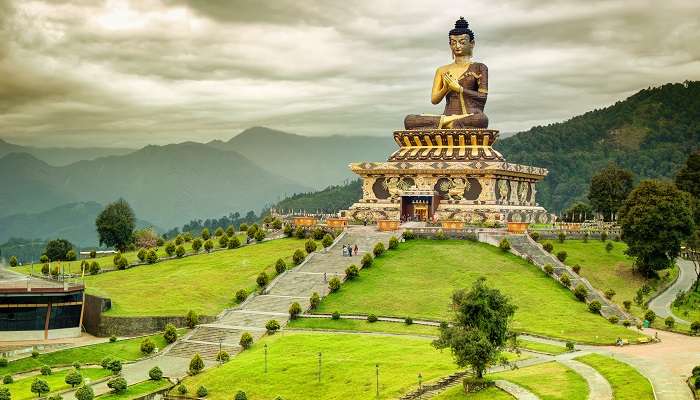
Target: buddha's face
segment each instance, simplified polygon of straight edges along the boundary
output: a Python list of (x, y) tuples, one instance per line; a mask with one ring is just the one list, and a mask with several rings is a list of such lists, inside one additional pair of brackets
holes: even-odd
[(474, 45), (474, 42), (471, 42), (468, 35), (464, 34), (465, 35), (449, 35), (449, 44), (452, 52), (454, 56), (471, 56)]

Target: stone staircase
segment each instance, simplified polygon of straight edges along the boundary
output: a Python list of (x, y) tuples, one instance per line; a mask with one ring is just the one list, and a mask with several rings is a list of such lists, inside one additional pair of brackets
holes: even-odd
[[(197, 353), (206, 360), (215, 360), (220, 347), (232, 356), (241, 351), (239, 344), (241, 335), (245, 332), (251, 333), (254, 341), (259, 340), (266, 333), (265, 324), (271, 319), (277, 320), (282, 327), (287, 324), (289, 306), (297, 301), (305, 311), (310, 305), (309, 299), (315, 291), (322, 297), (329, 293), (327, 282), (334, 276), (344, 279), (345, 268), (351, 264), (360, 265), (361, 256), (371, 251), (377, 242), (382, 241), (387, 247), (389, 238), (399, 233), (378, 232), (372, 227), (349, 227), (341, 237), (327, 250), (321, 250), (310, 255), (301, 265), (278, 276), (269, 284), (262, 294), (249, 297), (246, 301), (236, 308), (226, 310), (219, 315), (214, 323), (199, 325), (185, 338), (174, 345), (167, 355), (189, 359)], [(341, 256), (343, 244), (357, 245), (360, 253), (352, 257)]]
[(541, 245), (530, 238), (526, 235), (508, 235), (507, 238), (510, 243), (512, 251), (516, 254), (531, 261), (541, 269), (548, 264), (553, 267), (553, 274), (558, 280), (565, 272), (570, 278), (571, 282), (570, 289), (572, 290), (580, 284), (586, 287), (588, 294), (586, 297), (586, 303), (596, 300), (601, 304), (601, 315), (606, 318), (613, 316), (617, 316), (620, 321), (628, 319), (634, 321), (634, 317), (626, 313), (615, 304), (610, 301), (584, 278), (575, 273), (571, 268), (561, 262), (553, 255), (543, 249)]
[(442, 377), (438, 381), (428, 384), (422, 386), (422, 388), (406, 394), (399, 398), (399, 400), (429, 399), (450, 388), (461, 384), (463, 378), (469, 374), (465, 371), (459, 371), (448, 376)]

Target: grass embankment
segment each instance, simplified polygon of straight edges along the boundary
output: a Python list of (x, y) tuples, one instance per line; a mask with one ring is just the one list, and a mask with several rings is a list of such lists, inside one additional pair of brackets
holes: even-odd
[[(36, 357), (29, 357), (16, 360), (10, 362), (7, 367), (0, 367), (0, 376), (32, 370), (40, 368), (44, 365), (48, 365), (52, 367), (72, 365), (76, 361), (82, 365), (89, 364), (99, 364), (104, 357), (109, 357), (113, 359), (119, 359), (123, 361), (133, 361), (145, 356), (140, 349), (140, 345), (144, 338), (135, 338), (133, 339), (119, 340), (113, 343), (107, 340), (103, 343), (73, 348), (47, 353), (41, 354)], [(160, 350), (164, 348), (167, 344), (161, 333), (148, 336)]]
[[(37, 376), (32, 376), (16, 380), (13, 384), (1, 385), (10, 389), (12, 399), (17, 400), (37, 398), (37, 394), (31, 392), (31, 386), (34, 380)], [(57, 371), (47, 376), (38, 376), (42, 380), (46, 381), (50, 389), (50, 393), (53, 393), (69, 389), (71, 386), (65, 383), (65, 377), (71, 370), (64, 370), (62, 371)], [(82, 368), (80, 372), (84, 380), (89, 379), (92, 381), (108, 376), (111, 372), (101, 368)]]
[(675, 305), (672, 306), (672, 312), (677, 316), (690, 322), (695, 321), (700, 321), (700, 292), (696, 290), (697, 291), (689, 291), (686, 295), (686, 300), (681, 304), (677, 306)]
[(590, 354), (585, 356), (577, 357), (576, 360), (586, 364), (597, 370), (610, 384), (613, 389), (613, 400), (651, 400), (655, 399), (653, 390), (649, 381), (635, 369), (627, 364), (608, 357), (597, 354)]
[(556, 362), (549, 362), (511, 371), (488, 375), (487, 379), (503, 379), (524, 387), (543, 400), (586, 400), (590, 391), (584, 378), (565, 366)]
[(125, 392), (119, 394), (111, 393), (98, 396), (95, 399), (106, 400), (130, 400), (135, 398), (144, 396), (162, 389), (164, 389), (171, 385), (170, 381), (166, 379), (162, 379), (158, 381), (149, 380), (129, 386)]
[[(643, 316), (644, 310), (634, 302), (636, 292), (646, 284), (651, 288), (651, 292), (643, 297), (645, 301), (655, 294), (660, 288), (664, 288), (669, 284), (674, 281), (678, 273), (677, 267), (657, 272), (660, 278), (647, 279), (640, 274), (633, 271), (633, 260), (624, 253), (627, 249), (627, 245), (623, 242), (616, 242), (612, 241), (604, 242), (598, 240), (590, 239), (586, 242), (579, 240), (566, 240), (562, 244), (554, 240), (546, 240), (554, 246), (553, 254), (563, 251), (567, 252), (566, 264), (572, 267), (577, 264), (581, 266), (580, 275), (587, 279), (592, 285), (603, 293), (610, 288), (616, 292), (612, 300), (621, 306), (626, 299), (632, 302), (632, 312), (638, 316)], [(605, 250), (606, 243), (611, 243), (613, 247), (609, 253)]]
[[(417, 387), (419, 372), (423, 377), (423, 381), (427, 382), (452, 373), (458, 369), (449, 351), (438, 351), (431, 346), (430, 339), (372, 335), (283, 332), (264, 339), (222, 366), (208, 370), (202, 374), (183, 380), (189, 392), (194, 393), (200, 384), (209, 390), (208, 400), (230, 399), (237, 390), (244, 390), (250, 400), (269, 400), (278, 396), (291, 399), (311, 398), (319, 400), (342, 399), (375, 399), (376, 372), (375, 365), (379, 364), (380, 398), (395, 398)], [(264, 343), (268, 344), (268, 372), (264, 374)], [(318, 383), (319, 352), (322, 353), (322, 366), (321, 383)]]
[[(184, 315), (191, 309), (202, 315), (216, 315), (224, 308), (232, 305), (235, 292), (240, 289), (251, 289), (255, 288), (257, 275), (264, 270), (271, 278), (275, 275), (274, 262), (281, 257), (291, 266), (291, 257), (294, 251), (304, 247), (304, 241), (298, 239), (286, 238), (243, 247), (238, 249), (202, 254), (197, 256), (163, 261), (153, 265), (141, 266), (125, 270), (85, 277), (87, 293), (112, 299), (112, 308), (106, 314), (112, 316), (161, 316)], [(143, 293), (157, 293), (158, 295), (144, 298)]]
[(633, 341), (639, 336), (621, 326), (611, 324), (600, 316), (592, 314), (584, 303), (577, 301), (571, 292), (536, 267), (513, 255), (504, 253), (498, 248), (484, 244), (466, 241), (415, 240), (404, 243), (396, 251), (389, 251), (375, 261), (372, 267), (361, 271), (359, 278), (344, 284), (341, 290), (325, 298), (317, 311), (323, 313), (338, 311), (342, 314), (370, 314), (400, 316), (409, 316), (415, 319), (447, 320), (451, 317), (450, 301), (453, 291), (462, 288), (470, 288), (473, 282), (481, 276), (488, 278), (488, 284), (499, 289), (509, 296), (518, 307), (513, 322), (513, 328), (518, 331), (527, 332), (553, 337), (591, 343), (613, 343), (619, 336)]
[[(51, 263), (52, 268), (57, 265), (66, 273), (78, 275), (82, 274), (81, 265), (82, 260), (76, 260), (76, 261), (55, 263)], [(89, 262), (96, 261), (99, 265), (101, 270), (105, 271), (110, 270), (115, 270), (116, 268), (113, 262), (114, 255), (99, 256), (94, 259), (84, 259)], [(130, 264), (136, 263), (140, 262), (137, 255), (139, 250), (124, 252), (122, 256), (126, 257)], [(162, 246), (155, 248), (157, 254), (159, 259), (169, 258), (165, 250), (165, 245), (167, 242)], [(26, 265), (12, 269), (20, 273), (29, 274), (32, 270), (32, 265)], [(186, 255), (192, 255), (192, 241), (188, 242), (183, 242), (182, 245), (186, 251)], [(42, 264), (37, 262), (33, 266), (34, 276), (41, 273)], [(214, 245), (214, 249), (220, 249), (219, 238), (212, 236), (212, 241)], [(246, 238), (246, 234), (237, 234), (236, 237), (238, 237), (242, 244), (245, 244)], [(198, 253), (205, 253), (202, 247)], [(88, 275), (87, 270), (84, 275)]]
[(432, 398), (434, 400), (511, 400), (516, 399), (509, 394), (495, 387), (493, 387), (474, 393), (466, 394), (461, 384), (447, 390)]

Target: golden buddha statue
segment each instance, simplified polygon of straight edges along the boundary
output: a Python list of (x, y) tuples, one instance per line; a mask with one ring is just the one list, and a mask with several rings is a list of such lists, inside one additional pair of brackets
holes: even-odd
[(440, 66), (436, 71), (431, 94), (431, 102), (436, 105), (446, 98), (446, 106), (442, 115), (407, 115), (404, 121), (405, 129), (409, 130), (420, 129), (449, 129), (472, 128), (488, 128), (488, 119), (483, 112), (488, 92), (488, 71), (485, 64), (470, 61), (474, 46), (474, 34), (469, 28), (468, 22), (461, 16), (455, 23), (455, 28), (449, 32), (449, 43), (454, 60), (451, 64)]

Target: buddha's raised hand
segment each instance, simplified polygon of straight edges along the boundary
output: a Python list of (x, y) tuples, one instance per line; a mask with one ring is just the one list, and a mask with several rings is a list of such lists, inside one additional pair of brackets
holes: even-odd
[(461, 92), (463, 89), (461, 85), (459, 83), (449, 72), (445, 72), (442, 76), (444, 84), (448, 86), (451, 90), (457, 92)]

